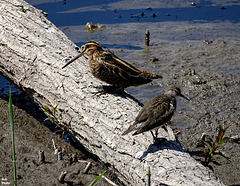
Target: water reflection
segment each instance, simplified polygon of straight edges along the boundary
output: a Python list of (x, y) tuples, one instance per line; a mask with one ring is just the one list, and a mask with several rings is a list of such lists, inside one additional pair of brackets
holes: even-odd
[[(2, 76), (0, 74), (0, 96), (3, 97), (3, 96), (5, 97), (9, 95), (9, 84), (8, 80), (7, 80)], [(20, 94), (20, 92), (14, 85), (10, 84), (11, 85), (11, 89), (12, 95)]]

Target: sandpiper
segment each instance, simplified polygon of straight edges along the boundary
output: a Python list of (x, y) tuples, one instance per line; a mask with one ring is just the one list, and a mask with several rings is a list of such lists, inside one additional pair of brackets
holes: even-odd
[(130, 86), (137, 86), (143, 84), (149, 83), (154, 79), (161, 79), (163, 76), (153, 74), (146, 71), (137, 69), (132, 65), (126, 62), (115, 56), (112, 52), (103, 50), (99, 43), (95, 41), (90, 41), (84, 45), (83, 51), (78, 55), (71, 60), (65, 65), (61, 68), (64, 68), (86, 53), (89, 55), (88, 62), (90, 70), (94, 77), (98, 78), (98, 79), (111, 85), (114, 87), (122, 89), (126, 88)]
[[(159, 127), (164, 126), (164, 124), (168, 123), (170, 122), (175, 110), (177, 105), (176, 102), (176, 96), (180, 96), (188, 100), (190, 99), (188, 98), (182, 94), (180, 89), (176, 86), (172, 86), (167, 89), (167, 91), (162, 95), (160, 95), (152, 99), (144, 105), (145, 106), (141, 109), (134, 122), (122, 135), (125, 135), (133, 131), (137, 131), (132, 135), (136, 135), (150, 130), (154, 140), (154, 143), (156, 143), (158, 138), (157, 137), (158, 133), (157, 131)], [(155, 137), (152, 131), (151, 130), (156, 129), (156, 134)]]

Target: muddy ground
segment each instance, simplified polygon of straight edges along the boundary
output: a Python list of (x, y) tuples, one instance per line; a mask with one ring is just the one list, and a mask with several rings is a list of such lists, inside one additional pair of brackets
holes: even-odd
[[(62, 140), (62, 131), (56, 131), (52, 124), (50, 128), (56, 132), (53, 132), (41, 122), (34, 119), (36, 117), (41, 120), (47, 117), (28, 99), (22, 95), (17, 95), (13, 96), (14, 102), (14, 118), (15, 136), (16, 158), (16, 164), (18, 185), (25, 185), (30, 186), (39, 185), (47, 185), (51, 186), (58, 185), (88, 185), (99, 176), (102, 172), (107, 171), (105, 177), (109, 178), (119, 185), (123, 185), (116, 177), (114, 170), (110, 169), (90, 154), (86, 153), (84, 149), (76, 143), (72, 145)], [(11, 133), (8, 114), (8, 102), (4, 99), (0, 99), (0, 118), (1, 116), (0, 125), (1, 128), (0, 133), (0, 155), (1, 159), (0, 168), (0, 185), (13, 185), (13, 171), (11, 139)], [(61, 148), (63, 153), (63, 160), (58, 160), (58, 156), (55, 152), (52, 140), (54, 140), (56, 148)], [(105, 186), (112, 185), (103, 178), (102, 178), (95, 184)], [(66, 171), (67, 173), (63, 183), (60, 183), (58, 179), (62, 171)], [(39, 150), (44, 151), (45, 157), (45, 162), (41, 163), (39, 160)], [(88, 172), (84, 175), (83, 172), (89, 162), (93, 163), (92, 164)], [(22, 109), (20, 108), (25, 108), (29, 113)], [(76, 154), (77, 160), (76, 162), (74, 157)]]

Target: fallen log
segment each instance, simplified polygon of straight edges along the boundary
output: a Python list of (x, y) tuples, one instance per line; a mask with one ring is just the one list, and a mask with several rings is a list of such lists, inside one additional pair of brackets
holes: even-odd
[[(110, 164), (122, 174), (123, 181), (129, 185), (145, 185), (148, 167), (151, 167), (151, 181), (152, 185), (159, 185), (163, 184), (172, 185), (224, 185), (210, 170), (195, 160), (186, 152), (182, 148), (176, 141), (173, 133), (169, 127), (170, 135), (162, 136), (168, 138), (167, 142), (160, 146), (152, 145), (152, 138), (150, 133), (145, 133), (134, 137), (130, 135), (124, 136), (121, 135), (129, 126), (134, 120), (138, 112), (141, 108), (137, 102), (130, 96), (125, 97), (117, 94), (109, 94), (101, 95), (93, 94), (95, 90), (94, 86), (102, 85), (103, 83), (94, 78), (89, 71), (86, 58), (77, 59), (79, 60), (62, 71), (61, 67), (65, 64), (61, 59), (77, 55), (76, 47), (67, 37), (46, 18), (46, 14), (21, 0), (2, 0), (0, 6), (0, 73), (5, 77), (10, 80), (18, 87), (25, 92), (41, 107), (45, 105), (52, 107), (58, 105), (62, 117), (65, 122), (71, 121), (71, 130), (82, 145), (92, 153), (96, 155), (104, 162)], [(162, 134), (166, 134), (163, 130)]]

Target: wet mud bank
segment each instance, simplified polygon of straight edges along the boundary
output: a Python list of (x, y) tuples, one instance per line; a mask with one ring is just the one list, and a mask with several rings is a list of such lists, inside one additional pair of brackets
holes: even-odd
[[(59, 132), (53, 132), (41, 122), (38, 120), (43, 120), (45, 116), (38, 107), (33, 104), (30, 100), (23, 96), (13, 96), (14, 102), (14, 116), (15, 138), (17, 179), (18, 185), (77, 185), (88, 185), (99, 176), (102, 172), (107, 171), (105, 177), (117, 184), (124, 185), (118, 179), (113, 170), (108, 169), (108, 167), (79, 147), (76, 142), (71, 145), (63, 140), (61, 131)], [(7, 97), (5, 97), (0, 99), (0, 118), (1, 116), (0, 124), (1, 128), (0, 135), (0, 154), (1, 158), (0, 171), (0, 185), (13, 185), (13, 173), (12, 158), (11, 137), (11, 133), (8, 114), (8, 101), (6, 101)], [(103, 186), (112, 184), (104, 178), (102, 178), (96, 183)], [(44, 162), (40, 162), (39, 151), (44, 151), (44, 155), (45, 159)], [(62, 171), (66, 171), (67, 174), (61, 183), (59, 180)], [(56, 149), (62, 149), (62, 160), (59, 156), (59, 153), (56, 153)], [(91, 161), (91, 165), (88, 170), (84, 173), (84, 170)], [(27, 101), (27, 104), (22, 103)]]
[[(213, 161), (209, 166), (220, 179), (227, 185), (238, 185), (240, 181), (238, 174), (240, 170), (239, 168), (240, 162), (240, 146), (239, 141), (240, 125), (240, 101), (239, 97), (240, 93), (240, 76), (239, 55), (237, 50), (239, 50), (240, 42), (238, 39), (220, 38), (209, 43), (197, 41), (183, 42), (184, 43), (164, 44), (167, 46), (161, 46), (155, 54), (161, 53), (160, 61), (161, 69), (165, 72), (166, 82), (163, 82), (163, 86), (167, 84), (179, 84), (191, 99), (191, 101), (187, 103), (179, 99), (179, 106), (173, 120), (173, 128), (176, 130), (180, 129), (181, 133), (178, 135), (178, 139), (184, 148), (197, 160), (204, 160), (195, 155), (207, 150), (203, 148), (197, 148), (198, 141), (204, 133), (215, 141), (218, 131), (218, 125), (230, 126), (225, 133), (225, 137), (232, 137), (236, 140), (230, 140), (222, 144), (219, 150), (223, 151), (230, 161), (218, 155), (214, 156)], [(165, 62), (162, 61), (163, 57)]]

